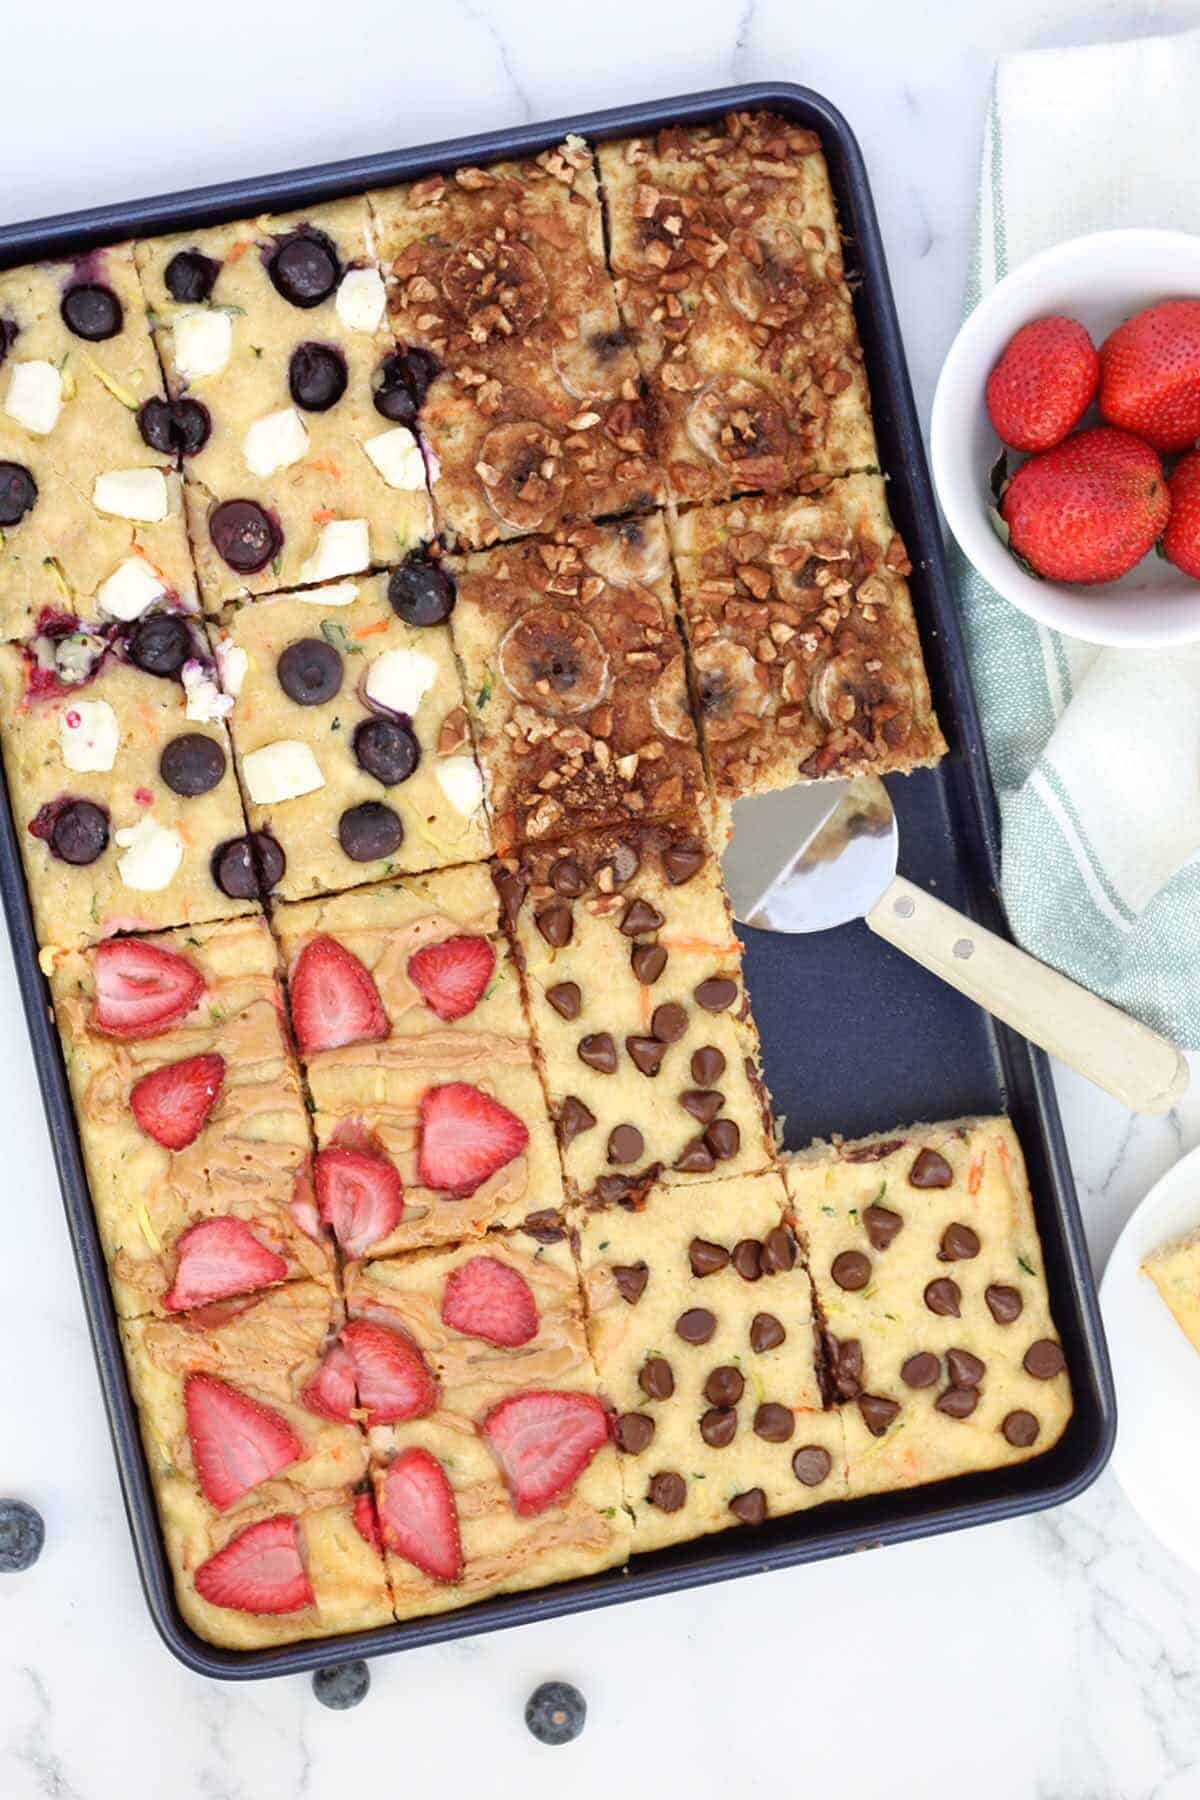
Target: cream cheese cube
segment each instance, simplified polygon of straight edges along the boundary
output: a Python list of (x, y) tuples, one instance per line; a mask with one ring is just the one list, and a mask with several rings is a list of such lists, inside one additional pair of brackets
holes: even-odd
[(386, 304), (386, 293), (383, 280), (378, 269), (372, 267), (347, 270), (338, 288), (335, 305), (338, 317), (349, 330), (371, 334), (376, 333), (383, 322)]
[(58, 369), (50, 361), (32, 360), (17, 363), (13, 368), (4, 403), (4, 412), (31, 433), (44, 436), (52, 431), (60, 414), (62, 402), (62, 378)]
[(255, 476), (264, 478), (299, 461), (308, 452), (309, 434), (296, 408), (290, 407), (258, 419), (246, 432), (243, 442), (243, 456), (248, 467)]
[(148, 813), (134, 826), (121, 829), (115, 833), (115, 842), (125, 852), (117, 860), (118, 873), (124, 885), (138, 891), (158, 891), (168, 886), (178, 869), (183, 857), (183, 840), (176, 830), (163, 826)]
[(145, 558), (138, 556), (126, 557), (96, 591), (99, 609), (110, 617), (129, 622), (139, 616), (150, 604), (163, 596), (166, 591), (163, 582)]
[(300, 568), (299, 577), (302, 583), (311, 584), (362, 571), (368, 567), (370, 560), (369, 526), (366, 519), (332, 520), (321, 528), (315, 550)]
[(110, 771), (114, 765), (120, 734), (117, 716), (112, 706), (106, 701), (81, 699), (67, 704), (59, 715), (58, 724), (62, 759), (67, 768), (77, 772), (94, 771)]
[(154, 468), (136, 468), (105, 473), (95, 479), (92, 498), (97, 511), (138, 522), (160, 522), (168, 516), (168, 490), (166, 480), (161, 470)]
[(220, 372), (228, 363), (232, 350), (232, 318), (228, 313), (212, 308), (202, 308), (180, 314), (173, 323), (174, 362), (178, 375), (190, 382)]
[(387, 485), (392, 488), (409, 491), (424, 491), (426, 478), (424, 459), (413, 433), (401, 425), (365, 440), (363, 449)]
[(326, 784), (311, 747), (299, 740), (280, 740), (247, 754), (242, 758), (242, 774), (249, 797), (257, 805), (268, 805), (292, 799), (316, 791)]

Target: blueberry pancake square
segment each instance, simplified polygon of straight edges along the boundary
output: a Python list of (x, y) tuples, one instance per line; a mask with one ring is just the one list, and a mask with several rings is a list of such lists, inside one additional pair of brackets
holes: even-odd
[(393, 347), (366, 201), (359, 196), (286, 217), (265, 217), (137, 243), (137, 261), (173, 403), (192, 406), (193, 439), (183, 446), (187, 509), (204, 606), (215, 613), (229, 599), (329, 580), (394, 563), (431, 536), (431, 514), (422, 453), (410, 428), (393, 417), (380, 387)]
[(278, 595), (235, 610), (216, 642), (226, 688), (233, 698), (230, 726), (251, 825), (278, 846), (282, 866), (274, 885), (278, 894), (295, 900), (396, 874), (465, 862), (487, 855), (491, 842), (460, 680), (444, 615), (453, 601), (453, 584), (439, 566), (417, 559), (391, 573)]
[(75, 263), (33, 265), (0, 274), (0, 638), (24, 637), (49, 613), (85, 620), (131, 619), (151, 604), (169, 599), (194, 607), (196, 588), (185, 523), (177, 450), (131, 246), (120, 245), (91, 252)]

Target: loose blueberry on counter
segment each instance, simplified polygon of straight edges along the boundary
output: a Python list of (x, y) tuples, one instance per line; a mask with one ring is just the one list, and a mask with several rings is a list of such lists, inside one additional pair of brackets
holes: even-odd
[(165, 284), (172, 298), (181, 303), (200, 303), (209, 299), (220, 269), (220, 264), (196, 249), (178, 251), (167, 265), (164, 276)]
[(400, 720), (378, 717), (362, 721), (356, 728), (352, 742), (353, 753), (360, 767), (386, 787), (401, 783), (412, 775), (420, 761), (420, 746), (411, 726)]
[(571, 1684), (559, 1680), (542, 1683), (534, 1691), (525, 1706), (525, 1722), (530, 1732), (539, 1742), (550, 1745), (560, 1745), (571, 1741), (580, 1735), (585, 1725), (587, 1706), (583, 1695)]
[(195, 797), (211, 791), (223, 779), (226, 768), (226, 755), (220, 743), (203, 733), (193, 732), (179, 735), (166, 744), (160, 758), (160, 774), (167, 787), (182, 797)]
[(9, 461), (0, 461), (0, 527), (13, 527), (33, 508), (38, 496), (37, 486), (30, 471), (22, 465)]
[(127, 649), (130, 660), (145, 672), (165, 678), (177, 677), (183, 665), (194, 653), (192, 638), (186, 623), (178, 614), (158, 612), (145, 615), (135, 622), (127, 638)]
[(4, 1499), (0, 1501), (0, 1573), (24, 1572), (38, 1560), (44, 1545), (45, 1531), (44, 1522), (39, 1512), (27, 1503), (18, 1500)]
[(346, 1710), (359, 1704), (367, 1695), (370, 1685), (370, 1674), (367, 1663), (361, 1659), (315, 1671), (312, 1680), (314, 1694), (322, 1704), (334, 1710)]
[(399, 847), (403, 839), (403, 829), (400, 819), (393, 809), (380, 802), (368, 801), (347, 810), (340, 817), (338, 828), (339, 843), (347, 857), (357, 862), (370, 862), (392, 855)]
[(267, 265), (271, 281), (283, 298), (299, 308), (307, 309), (317, 306), (333, 292), (340, 280), (341, 267), (335, 246), (326, 234), (318, 230), (306, 228), (282, 239)]
[(69, 288), (63, 298), (60, 309), (63, 320), (74, 334), (87, 341), (103, 341), (118, 335), (123, 325), (123, 309), (117, 296), (106, 286), (96, 283), (85, 283)]
[(218, 553), (228, 565), (238, 573), (249, 574), (260, 572), (278, 553), (282, 544), (282, 531), (262, 506), (251, 500), (233, 499), (218, 504), (209, 516), (210, 537)]
[(393, 422), (409, 426), (413, 425), (430, 386), (440, 369), (437, 359), (429, 352), (417, 347), (387, 355), (377, 371), (378, 383), (372, 396), (376, 410)]
[(394, 570), (389, 580), (388, 593), (389, 602), (399, 618), (412, 627), (445, 623), (455, 606), (456, 591), (453, 579), (440, 563), (435, 563), (420, 555), (413, 555)]
[(296, 641), (286, 647), (277, 660), (277, 678), (285, 694), (300, 706), (322, 705), (337, 695), (342, 685), (344, 671), (342, 658), (338, 651), (322, 639), (307, 638)]
[(165, 455), (194, 455), (203, 448), (211, 433), (211, 416), (204, 404), (192, 399), (182, 399), (171, 402), (154, 396), (144, 403), (138, 412), (138, 424), (141, 437), (148, 446)]
[(109, 823), (107, 811), (95, 803), (82, 799), (51, 803), (42, 808), (30, 823), (29, 829), (33, 835), (43, 838), (54, 856), (74, 866), (86, 866), (96, 861), (106, 848), (109, 840)]
[(233, 899), (252, 900), (267, 896), (282, 878), (286, 865), (286, 858), (280, 845), (268, 832), (258, 831), (225, 842), (214, 851), (210, 866), (214, 882), (226, 896)]
[(320, 412), (328, 410), (340, 400), (346, 389), (348, 377), (344, 356), (337, 349), (315, 342), (308, 342), (300, 344), (289, 359), (289, 392), (297, 406), (309, 411)]

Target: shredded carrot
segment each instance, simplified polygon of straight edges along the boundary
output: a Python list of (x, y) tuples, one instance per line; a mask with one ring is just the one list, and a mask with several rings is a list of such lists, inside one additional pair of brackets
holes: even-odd
[(386, 632), (389, 627), (389, 620), (382, 619), (363, 626), (349, 634), (357, 640), (363, 639)]
[(336, 479), (340, 478), (341, 472), (339, 464), (330, 456), (309, 459), (304, 466), (316, 472), (328, 475)]
[(1007, 1145), (1002, 1138), (996, 1138), (995, 1145), (999, 1160), (1003, 1169), (1007, 1172), (1009, 1167), (1010, 1160)]
[(231, 264), (236, 264), (245, 254), (251, 246), (251, 240), (247, 239), (236, 242), (229, 252), (226, 260)]
[(687, 952), (704, 952), (709, 951), (722, 956), (727, 955), (740, 956), (741, 946), (737, 941), (718, 943), (698, 937), (660, 935), (657, 941), (669, 949)]
[(332, 509), (323, 507), (314, 510), (311, 515), (314, 522), (320, 524), (324, 524), (333, 521), (337, 516), (336, 512)]
[(982, 1159), (974, 1159), (968, 1169), (967, 1190), (970, 1195), (977, 1195), (980, 1190), (983, 1176), (983, 1164)]

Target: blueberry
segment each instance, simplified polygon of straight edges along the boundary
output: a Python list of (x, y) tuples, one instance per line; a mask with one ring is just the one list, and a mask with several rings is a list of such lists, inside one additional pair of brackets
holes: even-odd
[(419, 555), (412, 555), (393, 571), (389, 581), (388, 596), (391, 606), (399, 618), (411, 626), (417, 627), (443, 623), (453, 611), (456, 595), (454, 580), (440, 563), (434, 563)]
[(256, 899), (269, 893), (283, 877), (287, 860), (280, 845), (268, 832), (260, 831), (224, 842), (214, 851), (210, 865), (213, 880), (222, 892), (233, 899)]
[(185, 620), (175, 614), (160, 612), (144, 615), (135, 622), (128, 635), (127, 647), (130, 660), (145, 672), (171, 679), (178, 674), (184, 662), (194, 655), (192, 638)]
[(8, 461), (0, 461), (0, 527), (14, 527), (31, 510), (38, 497), (37, 485), (29, 470), (23, 465)]
[(338, 826), (338, 837), (343, 852), (354, 862), (369, 862), (392, 856), (403, 841), (403, 827), (395, 811), (381, 802), (369, 801), (343, 811)]
[(283, 298), (299, 308), (308, 309), (320, 304), (334, 291), (341, 277), (341, 267), (336, 247), (326, 234), (316, 229), (305, 227), (281, 239), (267, 266), (272, 283)]
[(0, 1500), (0, 1572), (9, 1573), (25, 1571), (39, 1559), (44, 1543), (45, 1529), (42, 1517), (34, 1508), (19, 1500)]
[(312, 1683), (315, 1696), (324, 1705), (334, 1710), (346, 1710), (359, 1704), (367, 1695), (370, 1685), (370, 1674), (367, 1663), (361, 1659), (320, 1669), (314, 1672)]
[(379, 367), (373, 397), (375, 408), (385, 417), (397, 423), (412, 427), (428, 390), (440, 369), (439, 361), (430, 353), (417, 346), (387, 355)]
[(345, 357), (334, 347), (313, 342), (301, 343), (292, 354), (289, 365), (289, 391), (296, 404), (308, 411), (321, 412), (328, 410), (340, 400), (346, 389), (348, 378)]
[(296, 703), (303, 706), (324, 704), (336, 696), (342, 686), (344, 670), (342, 656), (329, 644), (320, 638), (305, 638), (294, 641), (286, 647), (277, 659), (277, 679), (285, 694)]
[(583, 1695), (571, 1684), (559, 1680), (542, 1683), (534, 1691), (525, 1706), (525, 1723), (532, 1734), (539, 1742), (551, 1745), (562, 1745), (579, 1736), (585, 1726), (587, 1706)]
[(89, 800), (71, 800), (59, 810), (49, 833), (51, 852), (60, 859), (75, 866), (86, 866), (96, 861), (106, 848), (109, 840), (109, 819), (105, 809)]
[(87, 341), (103, 341), (116, 336), (123, 327), (123, 309), (117, 295), (107, 286), (97, 283), (82, 283), (67, 289), (60, 308), (62, 318), (71, 332)]
[(219, 503), (209, 516), (210, 537), (218, 553), (229, 566), (239, 573), (258, 573), (277, 555), (282, 545), (282, 531), (268, 513), (256, 502), (245, 499), (232, 499)]
[(211, 417), (206, 406), (190, 398), (169, 402), (159, 397), (153, 397), (144, 402), (138, 413), (138, 423), (140, 434), (147, 445), (165, 455), (193, 455), (203, 448), (211, 432)]
[(408, 780), (420, 762), (420, 746), (410, 725), (403, 721), (377, 717), (362, 722), (356, 727), (352, 742), (353, 753), (360, 767), (387, 787)]
[(221, 265), (196, 249), (177, 252), (167, 265), (164, 278), (168, 291), (177, 302), (195, 304), (209, 299)]
[(182, 797), (195, 797), (211, 791), (223, 779), (226, 769), (226, 756), (221, 744), (215, 739), (202, 732), (189, 732), (175, 737), (166, 744), (160, 758), (160, 773), (166, 786)]

